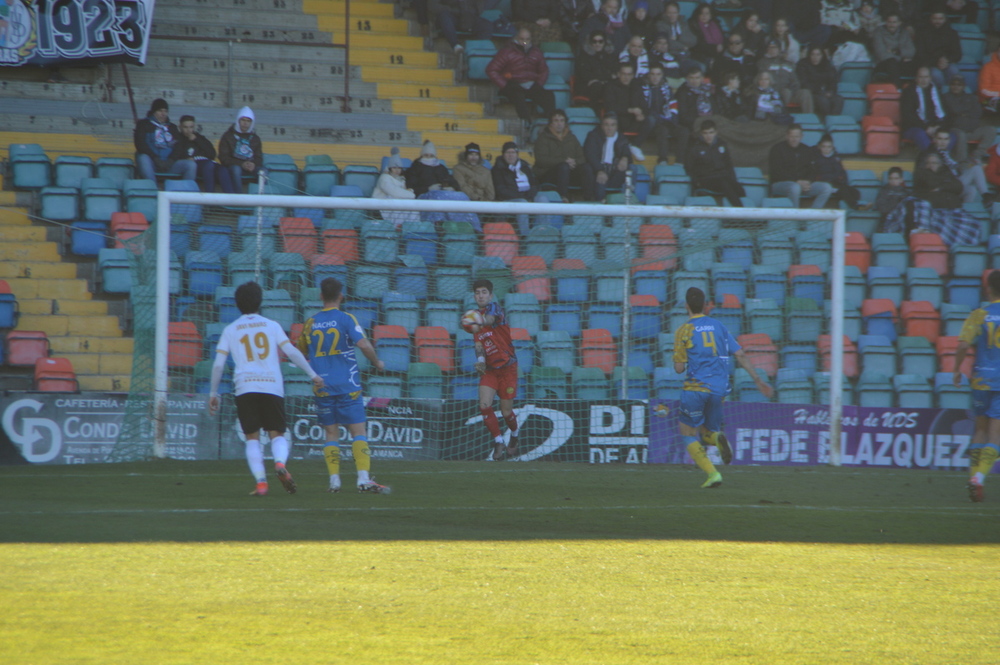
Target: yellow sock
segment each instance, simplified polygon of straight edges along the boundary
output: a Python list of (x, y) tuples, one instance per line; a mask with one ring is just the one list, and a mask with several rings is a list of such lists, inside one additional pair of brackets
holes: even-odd
[(371, 466), (370, 454), (366, 437), (362, 436), (354, 439), (352, 443), (352, 449), (357, 471), (369, 471)]
[(970, 477), (976, 474), (978, 471), (979, 464), (981, 457), (982, 448), (970, 448), (968, 453), (969, 459), (969, 473)]
[(701, 440), (704, 444), (718, 446), (717, 442), (718, 432), (708, 432), (707, 434), (703, 435)]
[(687, 451), (693, 459), (698, 467), (710, 476), (716, 472), (716, 468), (708, 457), (704, 448), (699, 441), (695, 440), (687, 444)]
[(985, 476), (989, 474), (993, 466), (1000, 455), (997, 448), (992, 446), (988, 446), (981, 449), (978, 471)]
[(340, 447), (335, 443), (328, 443), (324, 448), (324, 456), (328, 470), (329, 476), (338, 475), (340, 466)]

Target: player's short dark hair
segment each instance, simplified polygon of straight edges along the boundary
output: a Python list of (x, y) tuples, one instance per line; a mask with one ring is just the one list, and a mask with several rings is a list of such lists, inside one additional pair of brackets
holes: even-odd
[(487, 279), (476, 279), (473, 284), (473, 291), (474, 291), (480, 288), (486, 288), (492, 295), (494, 288), (493, 283)]
[(705, 303), (705, 294), (699, 287), (690, 287), (687, 291), (685, 296), (686, 302), (692, 313), (696, 314), (700, 314), (703, 312)]
[(988, 286), (992, 292), (996, 295), (1000, 295), (1000, 270), (994, 270), (988, 275), (987, 282)]
[(935, 131), (934, 136), (936, 137), (940, 134), (948, 135), (950, 139), (951, 131), (943, 127), (940, 127)]
[(562, 109), (555, 109), (548, 115), (548, 120), (551, 122), (554, 118), (558, 117), (562, 117), (564, 119), (568, 120), (568, 117), (566, 111)]
[(190, 115), (182, 115), (179, 120), (178, 124), (182, 124), (189, 121), (191, 122), (195, 122), (195, 120), (194, 116)]
[(821, 137), (818, 143), (831, 143), (831, 145), (834, 141), (832, 136), (828, 133), (824, 133)]
[(888, 175), (896, 174), (902, 177), (904, 176), (903, 169), (897, 166), (892, 166), (888, 171)]
[(788, 126), (786, 131), (789, 132), (793, 130), (797, 130), (802, 131), (802, 125), (797, 123), (793, 123), (789, 125)]
[(259, 312), (263, 297), (263, 293), (260, 285), (253, 281), (249, 281), (238, 286), (235, 292), (235, 300), (238, 308), (242, 314), (250, 314)]
[(338, 279), (331, 277), (327, 277), (321, 281), (320, 286), (321, 293), (324, 303), (330, 303), (334, 302), (341, 296), (343, 289), (343, 285)]

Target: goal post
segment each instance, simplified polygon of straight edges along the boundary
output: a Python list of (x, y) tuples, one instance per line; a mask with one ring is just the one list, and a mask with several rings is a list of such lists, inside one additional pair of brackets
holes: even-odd
[[(841, 457), (841, 430), (843, 407), (844, 268), (846, 224), (846, 211), (781, 208), (745, 208), (702, 206), (683, 206), (509, 202), (483, 202), (436, 200), (405, 200), (275, 195), (222, 194), (172, 191), (158, 192), (155, 227), (155, 340), (153, 346), (152, 428), (153, 432), (152, 455), (164, 458), (166, 450), (168, 399), (171, 391), (168, 362), (168, 330), (171, 316), (171, 205), (180, 205), (245, 209), (257, 208), (258, 222), (264, 208), (338, 210), (364, 211), (371, 219), (378, 219), (379, 211), (481, 215), (485, 218), (513, 218), (518, 215), (564, 216), (568, 219), (592, 216), (605, 220), (616, 217), (636, 218), (649, 222), (652, 218), (677, 218), (683, 220), (718, 220), (735, 224), (768, 221), (827, 223), (831, 225), (829, 262), (830, 276), (829, 330), (830, 334), (829, 399), (829, 463), (839, 466)], [(630, 347), (629, 278), (634, 265), (626, 260), (622, 266), (624, 276), (621, 347), (625, 358), (623, 364), (628, 369), (627, 353)], [(629, 372), (622, 371), (623, 387)], [(261, 251), (258, 240), (258, 262)]]

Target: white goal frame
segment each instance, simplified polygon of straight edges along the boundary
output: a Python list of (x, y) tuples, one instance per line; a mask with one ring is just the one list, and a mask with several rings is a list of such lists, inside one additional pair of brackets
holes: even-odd
[[(157, 201), (156, 276), (153, 416), (155, 424), (154, 455), (161, 458), (166, 456), (166, 418), (168, 399), (168, 344), (170, 245), (170, 207), (172, 203), (209, 206), (306, 208), (476, 213), (511, 216), (519, 214), (575, 216), (580, 215), (654, 217), (685, 217), (694, 219), (819, 221), (832, 223), (831, 274), (831, 330), (829, 464), (836, 466), (841, 464), (842, 395), (843, 383), (844, 277), (846, 214), (843, 210), (813, 209), (593, 204), (488, 202), (385, 199), (278, 195), (224, 194), (193, 192), (159, 191)], [(628, 330), (628, 298), (624, 297), (623, 334)], [(262, 216), (258, 214), (258, 238)], [(625, 295), (629, 292), (626, 278)], [(623, 385), (628, 373), (623, 372)], [(627, 367), (627, 355), (622, 364)]]

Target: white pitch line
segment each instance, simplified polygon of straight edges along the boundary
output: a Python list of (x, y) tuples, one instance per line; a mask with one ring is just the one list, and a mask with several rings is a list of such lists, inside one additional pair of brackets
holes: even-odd
[[(689, 509), (758, 510), (785, 509), (824, 512), (844, 512), (882, 514), (889, 513), (902, 513), (996, 517), (994, 513), (962, 507), (921, 507), (917, 506), (868, 508), (843, 506), (816, 506), (775, 503), (771, 504), (703, 504), (699, 505), (683, 504), (596, 506), (505, 506), (504, 511), (542, 512), (547, 511), (604, 511)], [(328, 507), (276, 508), (222, 508), (170, 509), (110, 509), (70, 511), (0, 511), (0, 516), (115, 515), (148, 515), (235, 513), (262, 513), (266, 512), (289, 513), (330, 512), (396, 512), (400, 513), (419, 512), (495, 511), (497, 506), (419, 506), (407, 507), (397, 506), (341, 507), (332, 506)]]

